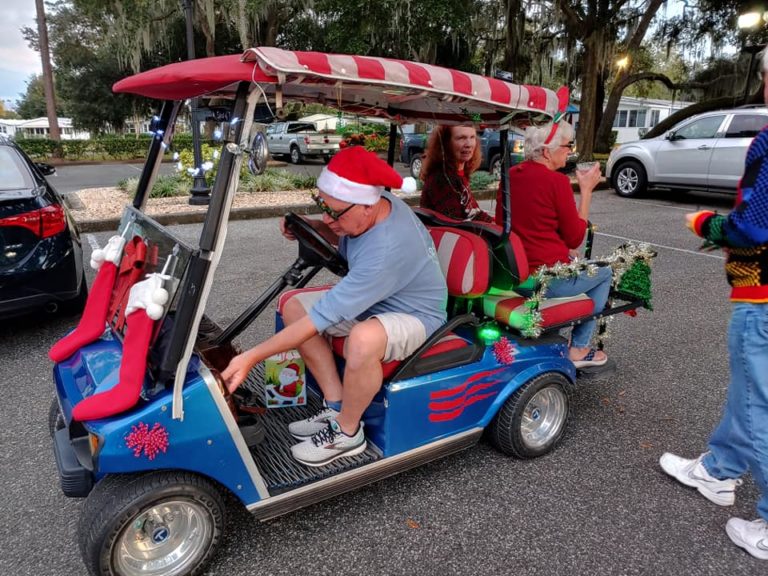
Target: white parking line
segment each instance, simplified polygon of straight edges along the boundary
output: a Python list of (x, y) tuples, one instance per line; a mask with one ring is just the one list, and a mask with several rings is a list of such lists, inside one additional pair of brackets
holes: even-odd
[(697, 256), (707, 257), (722, 260), (726, 259), (724, 255), (719, 254), (678, 248), (664, 245), (656, 244), (642, 240), (640, 240), (609, 234), (600, 232), (596, 232), (596, 235), (637, 243), (645, 243), (650, 244), (655, 247), (673, 251), (681, 252)]

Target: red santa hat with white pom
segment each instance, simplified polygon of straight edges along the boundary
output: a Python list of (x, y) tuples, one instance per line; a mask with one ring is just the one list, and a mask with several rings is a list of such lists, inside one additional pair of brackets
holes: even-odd
[(324, 193), (336, 199), (355, 204), (372, 205), (378, 201), (385, 187), (393, 190), (398, 189), (406, 193), (412, 193), (416, 191), (416, 181), (410, 177), (403, 178), (390, 166), (375, 154), (366, 150), (361, 146), (352, 146), (339, 151), (322, 171), (317, 181), (318, 188)]

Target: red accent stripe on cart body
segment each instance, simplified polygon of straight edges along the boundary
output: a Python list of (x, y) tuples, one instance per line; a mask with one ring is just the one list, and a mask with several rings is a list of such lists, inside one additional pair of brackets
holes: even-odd
[(494, 380), (489, 382), (475, 385), (468, 389), (465, 393), (458, 397), (448, 400), (437, 402), (430, 402), (428, 406), (429, 410), (438, 411), (452, 410), (464, 404), (475, 394), (483, 390), (493, 387), (502, 382), (502, 380)]
[(429, 413), (429, 419), (432, 422), (443, 422), (455, 419), (460, 416), (467, 407), (477, 402), (496, 395), (496, 393), (492, 393), (482, 394), (471, 398), (463, 405), (455, 410), (449, 412)]
[(494, 370), (491, 370), (478, 373), (472, 376), (459, 386), (444, 390), (438, 390), (430, 393), (430, 400), (437, 400), (457, 395), (463, 393), (470, 384), (482, 379), (496, 374), (506, 369), (506, 367), (502, 367)]

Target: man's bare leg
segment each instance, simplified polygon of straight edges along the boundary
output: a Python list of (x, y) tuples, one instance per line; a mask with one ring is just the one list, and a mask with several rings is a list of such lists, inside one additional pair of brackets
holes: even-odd
[(375, 317), (355, 325), (352, 329), (347, 340), (346, 365), (344, 374), (342, 410), (336, 420), (343, 432), (350, 436), (355, 435), (363, 414), (382, 385), (383, 376), (381, 366), (381, 361), (386, 351), (387, 335), (382, 324)]
[[(331, 346), (324, 336), (319, 334), (302, 343), (298, 348), (307, 368), (313, 375), (323, 393), (324, 399), (328, 402), (338, 402), (342, 400), (342, 385), (335, 362)], [(291, 324), (306, 316), (307, 312), (299, 300), (295, 298), (289, 298), (283, 308), (283, 320), (286, 325)]]

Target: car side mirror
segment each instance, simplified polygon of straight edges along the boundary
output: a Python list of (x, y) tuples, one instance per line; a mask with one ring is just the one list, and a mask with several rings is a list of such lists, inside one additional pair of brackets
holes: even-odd
[(48, 176), (56, 174), (56, 168), (49, 164), (40, 162), (34, 163), (38, 169), (44, 176)]
[(676, 135), (674, 131), (669, 131), (665, 136), (666, 139), (672, 141), (676, 140), (677, 139)]

